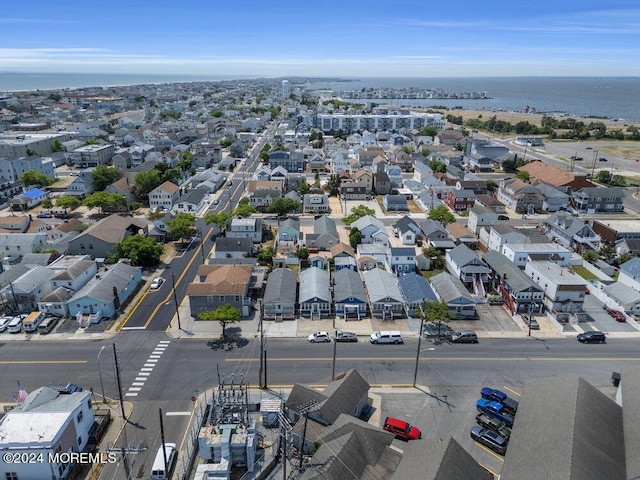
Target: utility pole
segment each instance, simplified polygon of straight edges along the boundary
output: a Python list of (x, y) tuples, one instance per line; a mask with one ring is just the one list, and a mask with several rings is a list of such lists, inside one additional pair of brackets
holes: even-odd
[(179, 307), (175, 286), (175, 275), (172, 271), (171, 276), (172, 280), (173, 294), (176, 311), (176, 313), (178, 325), (179, 330), (182, 330), (181, 327), (179, 312)]
[(260, 339), (260, 355), (259, 378), (259, 384), (260, 388), (267, 388), (263, 381), (264, 363), (265, 359), (264, 352), (264, 331), (263, 327), (264, 313), (264, 306), (262, 300), (259, 300), (259, 311), (260, 319), (259, 317)]
[(598, 150), (594, 150), (593, 165), (592, 163), (591, 179), (593, 180), (595, 168), (597, 158), (598, 154)]
[(336, 359), (337, 341), (336, 342), (337, 335), (337, 330), (334, 330), (334, 338), (332, 366), (332, 382), (335, 378)]
[(421, 316), (421, 320), (419, 332), (418, 344), (417, 348), (415, 366), (414, 371), (413, 382), (413, 386), (415, 389), (417, 382), (417, 376), (419, 361), (420, 352), (424, 321), (425, 317), (424, 312), (422, 306), (420, 306)]
[(205, 264), (204, 244), (204, 239), (203, 237), (201, 228), (198, 228), (198, 232), (200, 237), (201, 247), (200, 249), (202, 258), (202, 263)]
[(311, 409), (315, 407), (319, 403), (315, 400), (311, 400), (298, 408), (298, 413), (302, 413), (305, 418), (299, 452), (300, 456), (298, 469), (302, 470), (304, 447), (306, 438), (306, 434), (308, 419), (308, 414)]
[(161, 447), (163, 452), (164, 466), (164, 470), (166, 475), (168, 476), (169, 472), (169, 467), (168, 462), (165, 445), (165, 440), (163, 423), (162, 410), (160, 407), (159, 410), (160, 430), (161, 436)]
[(125, 445), (121, 447), (121, 451), (123, 459), (123, 464), (126, 478), (129, 479), (130, 477), (130, 469), (128, 461), (127, 454), (128, 442), (126, 432), (126, 427), (127, 421), (122, 394), (122, 393), (119, 364), (117, 352), (117, 348), (116, 343), (113, 343), (114, 362), (116, 374), (117, 388), (120, 405), (121, 412), (123, 423), (123, 429), (124, 441)]

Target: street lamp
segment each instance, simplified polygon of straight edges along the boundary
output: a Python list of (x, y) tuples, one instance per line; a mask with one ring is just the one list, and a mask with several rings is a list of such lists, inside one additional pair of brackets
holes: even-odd
[(104, 404), (108, 403), (106, 401), (103, 383), (100, 366), (100, 356), (103, 351), (106, 347), (104, 344), (97, 355), (97, 362), (99, 377), (100, 384), (101, 388), (101, 392), (103, 401), (103, 405)]
[(173, 292), (174, 301), (175, 303), (176, 313), (178, 325), (179, 330), (182, 330), (180, 321), (179, 310), (179, 306), (176, 293), (175, 286), (175, 276), (173, 272), (171, 273)]

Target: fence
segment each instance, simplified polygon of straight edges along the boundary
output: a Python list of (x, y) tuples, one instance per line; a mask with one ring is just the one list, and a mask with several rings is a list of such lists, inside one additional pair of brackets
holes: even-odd
[(189, 478), (198, 453), (198, 440), (200, 429), (206, 420), (210, 407), (207, 398), (206, 391), (202, 397), (196, 398), (194, 405), (194, 414), (189, 427), (181, 457), (179, 463), (176, 467), (173, 479), (185, 480)]

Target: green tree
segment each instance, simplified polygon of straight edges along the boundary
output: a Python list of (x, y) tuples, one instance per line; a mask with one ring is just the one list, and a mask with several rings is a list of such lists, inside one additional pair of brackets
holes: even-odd
[(600, 258), (597, 252), (592, 250), (590, 250), (582, 254), (583, 259), (589, 263), (593, 263)]
[(419, 133), (421, 137), (422, 136), (435, 137), (438, 133), (438, 131), (436, 127), (432, 126), (426, 126), (421, 129)]
[(126, 198), (121, 194), (106, 192), (101, 192), (96, 192), (84, 198), (83, 205), (89, 208), (99, 208), (100, 213), (107, 209), (114, 209), (120, 206), (126, 206)]
[(608, 260), (616, 256), (617, 253), (614, 245), (606, 244), (599, 249), (598, 253), (603, 260)]
[(247, 203), (243, 204), (239, 204), (233, 212), (233, 216), (238, 216), (243, 218), (247, 218), (258, 211), (251, 205)]
[(328, 192), (330, 196), (337, 196), (339, 193), (342, 180), (340, 176), (336, 174), (332, 174), (329, 179), (326, 186)]
[(440, 205), (430, 210), (428, 214), (428, 218), (442, 223), (444, 225), (456, 222), (455, 217), (451, 211), (444, 205)]
[(73, 210), (74, 209), (80, 206), (82, 202), (77, 198), (71, 195), (64, 195), (57, 198), (56, 201), (56, 206), (64, 209), (65, 211), (69, 209)]
[(221, 232), (224, 231), (225, 227), (227, 223), (228, 219), (232, 217), (232, 213), (222, 212), (217, 212), (215, 213), (211, 213), (206, 215), (204, 219), (206, 224), (212, 224), (210, 223), (216, 224), (219, 228)]
[(18, 181), (28, 186), (32, 186), (42, 188), (52, 184), (55, 180), (41, 172), (36, 170), (28, 170), (23, 172), (19, 178)]
[(121, 243), (116, 244), (114, 251), (114, 255), (115, 259), (120, 258), (127, 258), (131, 260), (132, 265), (148, 267), (160, 264), (160, 257), (164, 251), (163, 246), (159, 244), (152, 237), (144, 235), (130, 235), (124, 239)]
[(351, 246), (354, 250), (356, 249), (358, 245), (362, 243), (362, 233), (358, 228), (354, 227), (352, 227), (349, 233), (349, 242)]
[(438, 336), (440, 336), (440, 326), (449, 322), (453, 317), (448, 308), (447, 304), (443, 301), (435, 302), (437, 301), (425, 301), (422, 306), (420, 313), (420, 316), (427, 322), (438, 325)]
[(219, 142), (220, 146), (223, 148), (227, 148), (231, 146), (234, 142), (233, 138), (232, 138), (228, 136), (224, 136)]
[(56, 92), (53, 92), (47, 97), (55, 102), (60, 102), (61, 98), (62, 100), (62, 96), (60, 93)]
[(110, 185), (121, 178), (122, 176), (121, 172), (115, 167), (110, 167), (105, 165), (99, 164), (91, 173), (94, 184), (95, 191), (104, 191), (106, 187)]
[(530, 173), (526, 171), (519, 171), (515, 176), (516, 178), (522, 180), (520, 181), (527, 182), (527, 184), (530, 180)]
[(296, 250), (295, 255), (298, 259), (305, 260), (309, 258), (310, 252), (308, 248), (304, 247), (303, 247)]
[(305, 181), (299, 181), (297, 185), (297, 193), (300, 195), (304, 195), (310, 192), (311, 188), (307, 182)]
[(214, 310), (202, 312), (198, 314), (198, 319), (206, 321), (218, 321), (222, 328), (222, 338), (226, 338), (225, 335), (226, 326), (237, 323), (241, 320), (241, 312), (236, 308), (229, 304), (224, 304)]
[(365, 206), (366, 205), (358, 205), (352, 209), (350, 214), (346, 217), (343, 218), (343, 222), (346, 225), (350, 225), (358, 219), (367, 215), (375, 216), (375, 210)]
[(224, 112), (222, 110), (216, 109), (211, 111), (210, 110), (210, 115), (215, 118), (218, 118), (224, 116)]
[(599, 183), (609, 184), (611, 181), (611, 175), (609, 171), (607, 170), (600, 170), (597, 174), (596, 177)]
[(269, 247), (264, 248), (258, 253), (257, 258), (257, 260), (262, 263), (271, 265), (272, 263), (273, 258), (276, 254), (276, 250), (271, 246)]
[(283, 197), (274, 200), (271, 205), (267, 209), (267, 213), (275, 213), (279, 215), (285, 215), (292, 212), (296, 212), (300, 210), (300, 203), (288, 198)]
[(187, 150), (182, 151), (179, 156), (178, 167), (179, 168), (183, 171), (187, 171), (191, 169), (192, 165), (192, 155), (191, 151), (187, 149)]
[(53, 202), (49, 199), (47, 198), (41, 202), (41, 206), (44, 208), (50, 208), (53, 206)]
[(62, 144), (58, 138), (55, 138), (51, 143), (51, 148), (52, 152), (64, 152), (66, 151), (66, 147)]
[(497, 182), (491, 179), (490, 179), (486, 181), (486, 188), (490, 193), (494, 193), (497, 190), (498, 186)]
[(146, 172), (139, 172), (134, 176), (136, 196), (140, 199), (146, 198), (150, 192), (159, 186), (162, 182), (159, 171), (156, 169), (152, 169)]
[(166, 221), (169, 233), (174, 238), (179, 238), (184, 241), (184, 238), (192, 234), (195, 229), (195, 222), (196, 218), (195, 215), (183, 212), (178, 212), (173, 219)]
[(435, 159), (433, 159), (429, 161), (428, 165), (434, 173), (446, 173), (447, 166), (445, 162)]

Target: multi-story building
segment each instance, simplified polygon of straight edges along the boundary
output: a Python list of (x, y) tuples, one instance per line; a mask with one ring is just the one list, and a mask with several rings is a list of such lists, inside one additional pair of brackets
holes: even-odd
[(8, 159), (10, 158), (0, 158), (0, 177), (5, 179), (12, 183), (17, 182), (22, 174), (27, 171), (37, 171), (42, 173), (51, 178), (55, 178), (55, 165), (52, 158), (35, 156)]
[(580, 213), (586, 214), (603, 213), (612, 213), (624, 211), (623, 202), (625, 195), (624, 190), (620, 187), (609, 187), (605, 188), (599, 187), (582, 188), (572, 194), (571, 203), (574, 208)]
[(418, 130), (427, 126), (433, 126), (440, 130), (444, 129), (445, 121), (443, 115), (439, 114), (421, 113), (411, 113), (407, 114), (376, 114), (372, 115), (350, 114), (318, 114), (316, 120), (316, 126), (324, 132), (341, 130), (347, 134), (364, 131), (401, 130), (399, 129)]
[(107, 165), (112, 159), (115, 152), (115, 147), (111, 144), (92, 144), (88, 145), (85, 145), (76, 149), (70, 153), (70, 159), (77, 167), (82, 168), (94, 167), (98, 165)]
[(587, 286), (587, 282), (583, 278), (572, 273), (566, 268), (558, 265), (550, 261), (537, 261), (535, 262), (528, 262), (525, 266), (525, 274), (530, 278), (539, 286), (544, 289), (545, 294), (544, 301), (545, 307), (551, 311), (573, 313), (583, 311), (583, 304)]
[(247, 218), (235, 217), (230, 219), (227, 225), (226, 234), (226, 238), (249, 238), (255, 243), (262, 243), (262, 225), (263, 223), (261, 218)]

